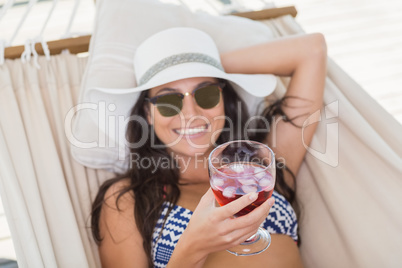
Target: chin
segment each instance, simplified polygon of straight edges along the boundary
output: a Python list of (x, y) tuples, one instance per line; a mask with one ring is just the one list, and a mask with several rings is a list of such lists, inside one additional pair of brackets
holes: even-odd
[(174, 146), (171, 147), (171, 151), (178, 155), (181, 155), (191, 157), (200, 156), (204, 155), (209, 152), (212, 146), (210, 143), (204, 143), (201, 145), (194, 142), (195, 143), (189, 143), (189, 142), (185, 140)]

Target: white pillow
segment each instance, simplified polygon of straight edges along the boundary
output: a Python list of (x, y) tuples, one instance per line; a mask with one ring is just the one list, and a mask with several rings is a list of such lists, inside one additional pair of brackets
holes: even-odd
[[(125, 130), (122, 124), (118, 124), (118, 118), (113, 119), (108, 117), (108, 111), (114, 108), (110, 99), (98, 100), (101, 102), (88, 104), (84, 98), (85, 91), (93, 87), (114, 88), (130, 88), (136, 86), (133, 67), (133, 58), (135, 50), (140, 43), (152, 34), (171, 27), (184, 26), (197, 28), (206, 32), (214, 39), (220, 52), (228, 51), (255, 44), (261, 43), (274, 38), (274, 33), (264, 24), (244, 18), (232, 16), (215, 16), (204, 13), (192, 13), (187, 8), (175, 5), (164, 4), (154, 0), (98, 0), (95, 27), (90, 44), (88, 61), (82, 83), (78, 111), (77, 109), (71, 140), (71, 149), (73, 157), (82, 164), (92, 168), (104, 168), (120, 173), (126, 170), (130, 161), (125, 143)], [(256, 103), (262, 100), (258, 98), (246, 100), (251, 112), (255, 112)], [(109, 134), (99, 130), (99, 124), (107, 124), (100, 129), (108, 129)]]

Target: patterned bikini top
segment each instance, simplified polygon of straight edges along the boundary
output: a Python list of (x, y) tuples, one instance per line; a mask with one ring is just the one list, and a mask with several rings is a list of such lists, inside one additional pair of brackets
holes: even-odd
[[(184, 231), (188, 224), (193, 212), (180, 206), (175, 205), (167, 219), (161, 236), (159, 236), (164, 218), (168, 210), (169, 203), (165, 202), (162, 212), (153, 233), (152, 250), (152, 255), (155, 268), (162, 267), (166, 267), (167, 264), (180, 237)], [(296, 215), (289, 202), (281, 195), (275, 191), (274, 191), (272, 196), (275, 198), (275, 202), (268, 216), (261, 225), (261, 227), (265, 228), (272, 234), (282, 234), (289, 235), (293, 240), (297, 242), (297, 233), (298, 225)]]

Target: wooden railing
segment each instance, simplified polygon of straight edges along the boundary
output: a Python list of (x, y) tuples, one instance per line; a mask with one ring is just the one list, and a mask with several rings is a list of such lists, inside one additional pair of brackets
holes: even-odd
[[(47, 42), (48, 47), (51, 55), (59, 54), (63, 49), (68, 49), (70, 53), (75, 54), (84, 52), (88, 52), (91, 35), (87, 35), (78, 37), (63, 39), (52, 41)], [(230, 14), (242, 17), (244, 17), (255, 20), (263, 20), (270, 19), (278, 17), (285, 15), (290, 15), (294, 17), (297, 15), (297, 9), (293, 6), (289, 6), (285, 7), (282, 7), (266, 9), (258, 11), (245, 12)], [(22, 44), (19, 46), (9, 47), (5, 48), (5, 58), (10, 59), (14, 59), (20, 57), (23, 52), (25, 48)], [(44, 55), (42, 47), (40, 43), (36, 43), (35, 48), (36, 52), (40, 55)]]

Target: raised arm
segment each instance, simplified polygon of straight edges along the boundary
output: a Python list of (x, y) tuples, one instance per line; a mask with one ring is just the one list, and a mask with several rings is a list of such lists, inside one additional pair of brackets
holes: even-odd
[(309, 34), (307, 35), (293, 36), (227, 53), (221, 55), (222, 64), (227, 72), (236, 73), (269, 73), (281, 76), (291, 76), (291, 81), (285, 96), (292, 96), (292, 98), (288, 98), (282, 108), (288, 118), (293, 119), (293, 123), (299, 127), (293, 125), (277, 117), (275, 121), (273, 131), (267, 136), (266, 141), (272, 148), (275, 152), (277, 157), (284, 157), (286, 164), (296, 175), (303, 160), (306, 150), (303, 144), (309, 145), (315, 131), (317, 124), (312, 124), (305, 128), (300, 127), (306, 122), (308, 117), (320, 109), (322, 105), (323, 94), (326, 72), (326, 62), (327, 58), (326, 45), (324, 38), (322, 34)]

